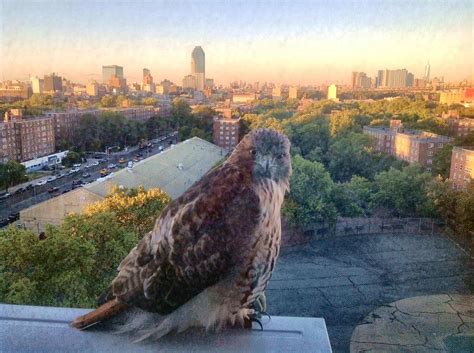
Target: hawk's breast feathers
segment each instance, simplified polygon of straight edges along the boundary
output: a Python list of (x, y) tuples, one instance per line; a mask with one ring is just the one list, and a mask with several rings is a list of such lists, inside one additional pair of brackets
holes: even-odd
[[(274, 182), (268, 182), (258, 189), (251, 182), (247, 170), (237, 168), (231, 164), (226, 163), (220, 167), (212, 171), (190, 189), (181, 197), (172, 202), (162, 213), (156, 222), (154, 229), (143, 238), (135, 249), (124, 260), (119, 267), (119, 273), (112, 285), (113, 295), (119, 300), (131, 303), (144, 309), (161, 313), (169, 313), (206, 288), (218, 282), (233, 272), (250, 271), (254, 266), (255, 258), (263, 262), (268, 261), (268, 267), (265, 272), (271, 271), (278, 252), (276, 246), (280, 237), (280, 219), (279, 211), (284, 191), (279, 191)], [(273, 249), (261, 254), (257, 251), (259, 247)], [(261, 208), (261, 202), (266, 202), (267, 207)], [(281, 199), (270, 202), (276, 196)], [(242, 273), (243, 278), (249, 274)]]

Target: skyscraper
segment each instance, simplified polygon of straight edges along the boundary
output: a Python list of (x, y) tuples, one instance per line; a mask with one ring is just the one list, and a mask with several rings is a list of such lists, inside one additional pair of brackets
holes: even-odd
[(429, 62), (428, 62), (425, 68), (425, 78), (424, 76), (426, 83), (428, 83), (430, 82), (430, 66)]
[(116, 65), (110, 65), (106, 66), (103, 66), (102, 69), (103, 82), (104, 84), (108, 84), (110, 79), (115, 76), (119, 79), (123, 79), (124, 77), (123, 71), (123, 67)]
[(332, 100), (337, 100), (337, 86), (335, 84), (331, 84), (328, 88), (328, 90), (327, 99)]
[(412, 74), (405, 69), (401, 69), (391, 70), (386, 69), (384, 70), (378, 70), (377, 79), (377, 87), (388, 88), (400, 88), (409, 87), (413, 86), (414, 82), (414, 78)]
[(44, 78), (44, 92), (51, 92), (62, 91), (62, 78), (54, 73), (50, 74), (52, 75), (45, 75)]
[(43, 93), (44, 85), (44, 80), (40, 79), (37, 77), (33, 77), (31, 78), (32, 92), (35, 93)]
[(372, 84), (372, 80), (368, 77), (366, 73), (362, 72), (352, 72), (351, 81), (352, 90), (353, 89), (359, 89), (361, 88), (366, 89), (370, 88)]
[(191, 74), (195, 77), (196, 85), (196, 90), (204, 90), (205, 84), (205, 54), (201, 46), (197, 46), (192, 50), (191, 70)]

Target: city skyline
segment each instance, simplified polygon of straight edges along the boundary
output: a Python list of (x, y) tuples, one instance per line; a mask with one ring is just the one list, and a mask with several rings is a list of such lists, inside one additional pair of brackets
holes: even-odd
[(195, 46), (201, 46), (206, 52), (206, 75), (223, 84), (236, 80), (265, 82), (269, 81), (293, 84), (342, 83), (349, 84), (352, 71), (366, 72), (368, 76), (375, 77), (377, 70), (406, 68), (418, 78), (424, 78), (426, 63), (430, 63), (431, 77), (444, 76), (449, 82), (472, 77), (472, 4), (468, 1), (454, 1), (447, 3), (436, 1), (425, 3), (410, 1), (385, 2), (373, 1), (352, 2), (342, 1), (329, 3), (313, 2), (272, 2), (268, 3), (244, 1), (223, 4), (216, 1), (142, 3), (132, 8), (130, 4), (103, 2), (24, 2), (20, 3), (1, 1), (2, 53), (0, 74), (2, 80), (14, 79), (27, 80), (29, 75), (41, 77), (53, 71), (76, 82), (87, 83), (91, 78), (101, 82), (101, 69), (103, 65), (115, 64), (123, 67), (127, 82), (141, 82), (143, 66), (151, 69), (157, 82), (166, 78), (178, 83), (189, 73), (189, 54)]

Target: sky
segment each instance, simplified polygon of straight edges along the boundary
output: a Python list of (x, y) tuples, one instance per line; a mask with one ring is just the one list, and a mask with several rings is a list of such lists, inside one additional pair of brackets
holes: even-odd
[(82, 0), (44, 1), (0, 0), (0, 80), (16, 79), (25, 80), (30, 76), (41, 76), (53, 72), (77, 82), (86, 83), (92, 79), (101, 80), (101, 66), (115, 64), (122, 66), (128, 82), (141, 82), (141, 70), (145, 67), (150, 69), (156, 82), (168, 78), (180, 84), (183, 77), (190, 73), (191, 52), (194, 46), (201, 45), (206, 55), (206, 75), (220, 85), (236, 80), (295, 84), (350, 83), (351, 71), (362, 71), (374, 78), (378, 69), (406, 68), (417, 77), (422, 77), (425, 65), (430, 62), (432, 76), (444, 76), (445, 80), (456, 81), (473, 77), (473, 4), (472, 0), (352, 1), (260, 1), (256, 0), (240, 1), (213, 0), (201, 1), (102, 1)]

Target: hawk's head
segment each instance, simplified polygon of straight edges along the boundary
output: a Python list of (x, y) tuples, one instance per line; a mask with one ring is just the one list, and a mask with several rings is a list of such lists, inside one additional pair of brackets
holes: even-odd
[(231, 159), (240, 163), (244, 163), (251, 169), (253, 180), (257, 182), (269, 179), (286, 184), (288, 184), (291, 172), (290, 142), (286, 136), (271, 129), (258, 129), (247, 134), (237, 146), (232, 154)]

